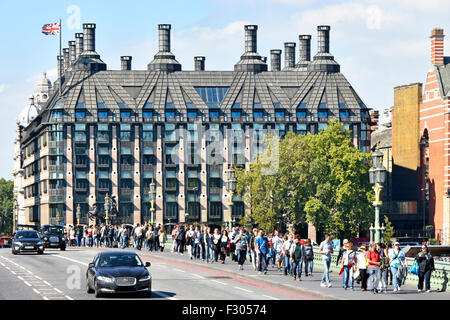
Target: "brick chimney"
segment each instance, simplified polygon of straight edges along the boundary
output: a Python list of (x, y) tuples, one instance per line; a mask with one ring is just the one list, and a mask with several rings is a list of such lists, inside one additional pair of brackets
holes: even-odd
[(444, 30), (439, 28), (436, 28), (432, 30), (431, 37), (431, 64), (436, 66), (440, 66), (444, 64)]

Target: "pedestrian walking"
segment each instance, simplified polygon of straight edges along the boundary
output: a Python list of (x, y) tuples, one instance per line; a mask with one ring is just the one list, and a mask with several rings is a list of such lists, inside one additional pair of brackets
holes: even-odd
[(193, 247), (192, 249), (194, 258), (196, 259), (200, 259), (200, 250), (201, 234), (199, 226), (196, 226), (194, 230), (193, 241)]
[(212, 236), (210, 227), (206, 227), (204, 237), (205, 251), (206, 249), (205, 255), (206, 263), (213, 263), (214, 261), (214, 255), (213, 238), (213, 234)]
[(177, 224), (174, 229), (173, 229), (171, 234), (172, 236), (172, 253), (178, 252), (178, 244), (176, 240), (178, 234), (179, 228), (179, 227)]
[(431, 292), (430, 281), (431, 277), (431, 273), (435, 270), (434, 259), (429, 250), (428, 245), (424, 244), (421, 251), (416, 255), (415, 259), (419, 266), (419, 271), (418, 278), (419, 276), (418, 285), (418, 292), (423, 292), (424, 282), (425, 280), (425, 289), (427, 293)]
[(251, 254), (251, 259), (254, 270), (255, 271), (257, 271), (258, 264), (257, 257), (256, 249), (255, 245), (255, 241), (258, 235), (258, 231), (255, 227), (252, 231), (252, 234), (249, 241), (249, 245)]
[(314, 255), (313, 247), (310, 239), (307, 239), (305, 243), (305, 276), (313, 276)]
[(346, 243), (346, 250), (343, 252), (342, 257), (342, 264), (341, 271), (343, 274), (343, 284), (344, 290), (348, 290), (347, 289), (349, 285), (349, 279), (350, 281), (350, 287), (353, 292), (354, 290), (354, 273), (356, 270), (356, 251), (354, 250), (353, 243), (349, 242), (351, 243)]
[(377, 244), (373, 242), (370, 246), (370, 250), (367, 253), (367, 258), (368, 266), (367, 268), (370, 281), (370, 289), (374, 294), (378, 293), (378, 289), (380, 278), (379, 268), (380, 266), (380, 255), (378, 251), (376, 250)]
[(258, 258), (258, 269), (260, 275), (263, 271), (266, 276), (267, 272), (267, 264), (268, 242), (268, 238), (266, 237), (263, 229), (259, 229), (259, 235), (256, 239), (255, 242), (255, 246)]
[(320, 245), (319, 252), (322, 256), (322, 260), (324, 268), (324, 271), (321, 282), (321, 286), (330, 288), (332, 286), (329, 275), (330, 269), (331, 259), (331, 255), (333, 252), (333, 245), (328, 234), (325, 235), (325, 239)]
[(405, 255), (403, 251), (400, 250), (400, 244), (396, 241), (393, 248), (389, 250), (390, 266), (393, 276), (393, 280), (394, 292), (400, 291), (402, 283), (402, 279), (400, 278), (399, 277), (399, 269), (402, 268), (405, 259)]
[(180, 253), (182, 256), (184, 253), (185, 244), (186, 238), (186, 231), (184, 226), (182, 224), (179, 228), (177, 235), (176, 234), (177, 252)]
[[(218, 228), (215, 228), (214, 230), (214, 234), (212, 235), (213, 249), (214, 258), (214, 262), (218, 262), (220, 251), (221, 250), (220, 243), (221, 236), (220, 232)], [(223, 231), (227, 232), (226, 230)]]
[(236, 246), (238, 264), (239, 266), (239, 270), (244, 270), (243, 266), (245, 262), (246, 258), (246, 254), (248, 246), (248, 239), (244, 232), (244, 228), (240, 228), (239, 233), (239, 235), (235, 238), (234, 242)]
[(153, 226), (150, 226), (150, 227), (146, 233), (146, 246), (148, 251), (153, 251), (154, 246), (153, 245), (153, 240), (154, 242), (153, 236), (154, 238)]
[(186, 233), (186, 244), (189, 256), (192, 261), (194, 253), (193, 251), (195, 234), (194, 226), (192, 224), (189, 229)]
[(298, 234), (295, 238), (294, 245), (292, 246), (291, 253), (291, 260), (293, 272), (293, 280), (301, 281), (301, 278), (303, 266), (303, 261), (305, 253), (305, 250), (303, 245), (301, 242), (300, 237)]
[(388, 274), (390, 273), (389, 258), (388, 247), (384, 244), (380, 243), (379, 245), (378, 243), (378, 249), (380, 253), (380, 281), (379, 292), (383, 292), (385, 293), (387, 292), (388, 280)]
[(294, 240), (292, 234), (288, 235), (290, 236), (286, 235), (283, 238), (284, 241), (282, 249), (282, 253), (284, 261), (284, 275), (287, 276), (288, 274), (292, 275), (291, 260), (291, 248), (293, 245)]
[(161, 252), (163, 252), (166, 244), (167, 238), (167, 236), (164, 225), (163, 227), (162, 225), (158, 232), (159, 244), (159, 245)]
[(358, 251), (357, 256), (357, 265), (359, 273), (359, 281), (361, 284), (361, 291), (364, 291), (363, 292), (367, 290), (367, 277), (368, 279), (367, 270), (367, 264), (368, 266), (367, 257), (367, 246), (366, 244), (362, 244)]
[(343, 246), (340, 247), (338, 255), (336, 262), (336, 266), (338, 266), (342, 257), (344, 252), (346, 252), (347, 249), (348, 241), (349, 240), (345, 239), (343, 241)]
[(274, 247), (275, 259), (276, 263), (278, 272), (281, 272), (281, 266), (283, 261), (282, 254), (283, 242), (284, 242), (282, 237), (280, 236), (280, 232), (277, 230), (275, 230), (274, 235), (272, 239), (273, 249)]
[(220, 259), (222, 262), (223, 265), (225, 262), (226, 256), (230, 254), (230, 247), (231, 243), (227, 233), (226, 230), (223, 230), (221, 235), (219, 245)]

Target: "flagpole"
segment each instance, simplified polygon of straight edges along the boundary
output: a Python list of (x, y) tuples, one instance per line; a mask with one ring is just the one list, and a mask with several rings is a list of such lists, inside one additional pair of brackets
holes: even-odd
[(62, 21), (60, 18), (60, 36), (59, 53), (59, 57), (58, 61), (59, 65), (58, 67), (60, 75), (59, 73), (59, 76), (60, 80), (59, 87), (59, 92), (60, 98), (62, 95), (62, 70), (61, 66), (62, 50)]

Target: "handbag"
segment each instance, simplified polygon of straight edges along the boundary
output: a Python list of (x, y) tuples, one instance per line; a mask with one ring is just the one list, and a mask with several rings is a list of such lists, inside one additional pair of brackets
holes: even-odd
[(360, 277), (360, 272), (361, 271), (357, 270), (353, 272), (353, 279), (356, 280)]
[(419, 266), (417, 262), (418, 261), (414, 261), (413, 265), (412, 263), (410, 270), (408, 271), (413, 274), (418, 275), (419, 273)]

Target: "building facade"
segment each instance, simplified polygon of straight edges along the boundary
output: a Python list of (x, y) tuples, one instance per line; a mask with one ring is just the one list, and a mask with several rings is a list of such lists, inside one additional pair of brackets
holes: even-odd
[[(80, 205), (82, 214), (81, 223), (89, 223), (87, 213), (96, 203), (103, 207), (106, 194), (116, 196), (119, 212), (113, 223), (132, 223), (152, 221), (160, 224), (190, 222), (218, 224), (238, 219), (251, 210), (237, 195), (233, 197), (234, 206), (230, 206), (230, 195), (226, 188), (227, 172), (231, 165), (248, 169), (253, 158), (264, 151), (264, 134), (271, 133), (283, 137), (289, 130), (301, 134), (316, 134), (325, 128), (330, 120), (336, 119), (344, 123), (345, 128), (350, 130), (355, 146), (366, 152), (370, 149), (369, 110), (340, 71), (340, 67), (330, 52), (330, 26), (318, 26), (318, 52), (311, 60), (311, 35), (300, 35), (300, 59), (296, 60), (296, 42), (285, 42), (285, 67), (281, 68), (281, 50), (271, 50), (271, 71), (266, 58), (257, 53), (257, 25), (245, 25), (245, 51), (234, 67), (234, 71), (205, 71), (205, 57), (194, 57), (194, 71), (184, 71), (171, 52), (170, 25), (159, 25), (159, 50), (146, 70), (132, 70), (132, 57), (121, 57), (122, 70), (108, 70), (95, 48), (95, 24), (84, 24), (84, 32), (76, 35), (64, 57), (58, 57), (58, 66), (64, 76), (55, 83), (54, 93), (32, 121), (21, 129), (20, 143), (26, 223), (39, 224), (62, 222), (74, 225), (76, 208)], [(149, 192), (152, 181), (156, 184), (156, 215), (151, 217)]]
[(450, 57), (444, 57), (444, 29), (435, 28), (431, 34), (431, 64), (425, 82), (422, 101), (420, 105), (420, 139), (421, 184), (421, 199), (429, 204), (429, 223), (434, 226), (434, 235), (443, 244), (450, 245), (450, 125)]

